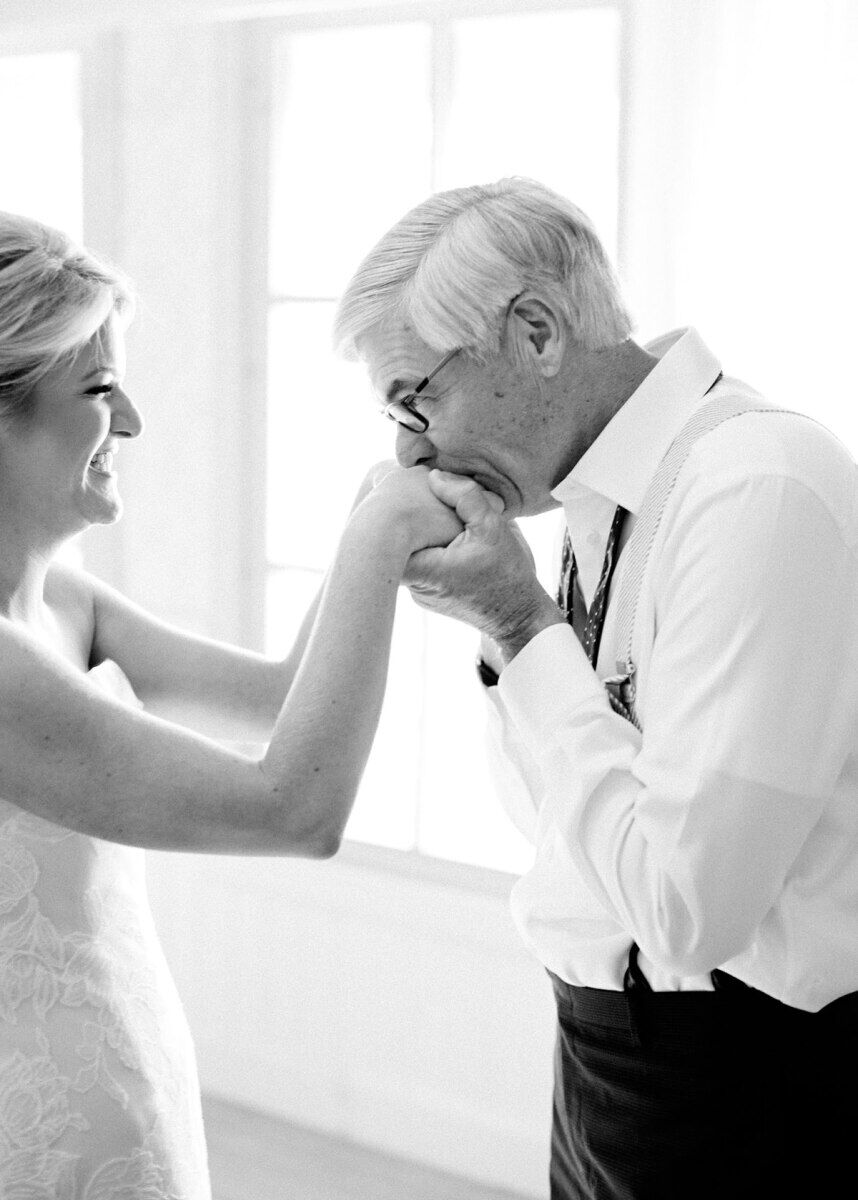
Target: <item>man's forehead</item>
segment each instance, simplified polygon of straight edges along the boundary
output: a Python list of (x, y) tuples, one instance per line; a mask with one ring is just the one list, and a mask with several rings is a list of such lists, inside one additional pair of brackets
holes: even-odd
[(377, 327), (361, 337), (357, 345), (358, 354), (365, 364), (374, 388), (381, 394), (386, 394), (401, 375), (404, 382), (411, 382), (422, 377), (430, 367), (433, 351), (414, 331), (409, 324), (401, 322), (397, 324)]

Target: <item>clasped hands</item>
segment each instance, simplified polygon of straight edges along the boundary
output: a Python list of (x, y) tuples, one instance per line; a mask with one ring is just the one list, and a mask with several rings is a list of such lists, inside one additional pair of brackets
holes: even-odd
[(422, 466), (403, 468), (392, 462), (378, 464), (368, 475), (361, 493), (365, 496), (376, 490), (398, 499), (400, 506), (407, 493), (409, 518), (416, 529), (416, 544), (425, 543), (409, 555), (402, 580), (420, 606), (467, 623), (489, 638), (497, 652), (491, 655), (497, 667), (504, 665), (535, 635), (550, 624), (561, 623), (564, 618), (537, 579), (531, 551), (515, 522), (505, 516), (503, 500), (470, 478)]

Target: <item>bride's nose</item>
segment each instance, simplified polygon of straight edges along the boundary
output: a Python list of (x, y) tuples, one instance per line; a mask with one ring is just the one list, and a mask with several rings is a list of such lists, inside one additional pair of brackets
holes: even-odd
[(111, 432), (119, 437), (138, 437), (143, 430), (144, 424), (141, 413), (129, 396), (121, 388), (115, 387), (111, 394), (112, 407)]

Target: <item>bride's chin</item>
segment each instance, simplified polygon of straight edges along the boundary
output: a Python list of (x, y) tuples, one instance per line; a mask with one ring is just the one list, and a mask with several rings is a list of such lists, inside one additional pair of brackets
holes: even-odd
[(110, 508), (109, 512), (104, 512), (97, 520), (97, 524), (109, 525), (115, 523), (120, 520), (123, 512), (123, 502), (117, 497)]
[(86, 526), (95, 525), (110, 525), (116, 522), (121, 518), (123, 511), (123, 503), (118, 494), (110, 497), (90, 495), (80, 507), (80, 515), (84, 518)]

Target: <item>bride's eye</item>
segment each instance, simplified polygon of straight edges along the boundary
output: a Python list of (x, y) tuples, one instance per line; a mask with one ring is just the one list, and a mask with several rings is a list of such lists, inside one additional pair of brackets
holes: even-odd
[(113, 391), (115, 385), (111, 383), (111, 384), (98, 385), (91, 388), (87, 389), (86, 394), (89, 395), (108, 394)]

